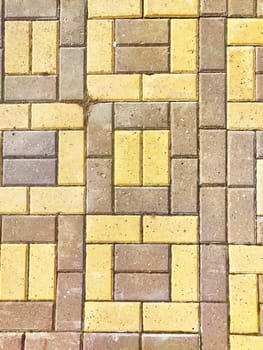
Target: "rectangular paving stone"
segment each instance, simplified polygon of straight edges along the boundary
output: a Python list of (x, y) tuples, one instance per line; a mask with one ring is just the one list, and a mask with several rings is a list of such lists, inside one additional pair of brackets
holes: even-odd
[(83, 278), (82, 273), (62, 273), (58, 273), (57, 289), (56, 300), (56, 304), (55, 329), (62, 331), (81, 331), (82, 305)]
[(81, 338), (79, 333), (61, 333), (63, 332), (49, 333), (39, 332), (37, 333), (26, 333), (25, 340), (25, 350), (45, 349), (45, 347), (48, 349), (64, 350), (64, 349), (68, 348), (71, 350), (80, 350)]
[(47, 331), (52, 331), (52, 324), (53, 302), (33, 302), (27, 301), (25, 302), (0, 302), (0, 327), (1, 331), (40, 331), (38, 330)]
[(258, 244), (262, 244), (263, 242), (263, 217), (258, 216), (257, 219), (257, 224), (256, 222), (257, 228), (257, 234), (256, 232), (257, 238), (257, 242)]
[(154, 21), (150, 19), (116, 19), (116, 40), (117, 44), (125, 44), (130, 45), (134, 44), (138, 45), (151, 44), (169, 44), (169, 24), (167, 19), (155, 19)]
[(227, 253), (226, 246), (220, 245), (202, 245), (200, 252), (200, 261), (201, 265), (200, 270), (200, 297), (201, 301), (209, 302), (213, 301), (220, 302), (227, 302), (227, 281), (228, 277), (227, 266)]
[(84, 94), (83, 90), (84, 82), (84, 48), (60, 48), (60, 63), (59, 86), (59, 96), (60, 100), (79, 100), (83, 99)]
[(225, 15), (225, 14), (227, 10), (227, 0), (202, 0), (200, 1), (201, 7), (201, 15)]
[(87, 159), (87, 212), (91, 214), (99, 213), (102, 214), (108, 214), (112, 213), (112, 160), (108, 159)]
[(238, 244), (255, 243), (255, 190), (251, 188), (246, 188), (242, 189), (236, 188), (230, 188), (228, 191), (228, 239), (229, 243), (240, 243)]
[[(261, 47), (257, 47), (256, 50), (256, 72), (262, 73), (263, 71), (263, 48)], [(263, 2), (262, 3), (263, 5)]]
[(178, 350), (182, 349), (187, 350), (195, 350), (199, 349), (199, 336), (190, 334), (172, 334), (166, 333), (168, 334), (142, 334), (142, 350), (171, 350), (169, 349)]
[(258, 158), (262, 158), (263, 156), (263, 132), (261, 131), (257, 131), (256, 134), (256, 157)]
[(60, 46), (80, 46), (84, 45), (85, 29), (85, 1), (83, 0), (76, 1), (72, 0), (62, 0), (60, 4)]
[(86, 333), (84, 336), (84, 350), (95, 350), (99, 349), (116, 350), (123, 350), (123, 348), (130, 350), (139, 350), (139, 334), (135, 333), (124, 334), (122, 333)]
[(257, 74), (256, 77), (256, 100), (258, 101), (262, 101), (263, 99), (262, 86), (263, 88), (263, 75), (261, 74)]
[(197, 213), (197, 193), (198, 171), (198, 164), (197, 159), (172, 159), (172, 172), (171, 177), (172, 181), (171, 188), (171, 210), (173, 214), (178, 213)]
[(40, 158), (51, 157), (55, 157), (56, 153), (56, 133), (53, 131), (8, 131), (3, 133), (3, 157), (28, 157), (32, 158), (36, 157)]
[(11, 101), (15, 100), (20, 101), (35, 101), (33, 100), (42, 101), (54, 101), (56, 98), (56, 76), (36, 76), (5, 76), (5, 98), (7, 101)]
[(168, 272), (169, 266), (168, 245), (160, 244), (156, 245), (150, 244), (146, 244), (140, 245), (136, 244), (122, 245), (117, 244), (115, 247), (115, 271), (118, 272)]
[(254, 16), (255, 4), (255, 0), (230, 0), (228, 4), (228, 15), (231, 16), (235, 16), (252, 17)]
[(22, 346), (22, 333), (1, 333), (0, 336), (0, 348), (4, 350), (4, 349), (21, 350)]
[(201, 242), (226, 242), (226, 188), (207, 187), (207, 188), (204, 187), (200, 189), (200, 238)]
[(114, 291), (115, 300), (138, 301), (169, 301), (169, 274), (145, 273), (119, 273), (115, 275), (115, 293)]
[(156, 213), (160, 214), (164, 213), (168, 213), (168, 188), (166, 187), (128, 187), (124, 187), (120, 188), (115, 188), (115, 213), (120, 214), (152, 214)]
[(36, 185), (56, 185), (56, 160), (52, 159), (4, 159), (3, 164), (3, 185), (6, 186), (18, 185), (22, 186), (29, 185), (33, 186)]
[(25, 216), (21, 215), (19, 216), (11, 215), (13, 216), (4, 215), (2, 218), (2, 233), (1, 237), (3, 242), (46, 242), (46, 243), (55, 241), (55, 216)]
[(48, 0), (44, 2), (41, 0), (36, 0), (33, 2), (30, 0), (17, 1), (15, 0), (8, 0), (7, 2), (6, 0), (5, 12), (5, 16), (8, 17), (55, 17), (57, 13), (57, 0)]
[(259, 302), (262, 303), (263, 301), (263, 275), (259, 275), (258, 278), (258, 290), (259, 294), (258, 296), (259, 298)]

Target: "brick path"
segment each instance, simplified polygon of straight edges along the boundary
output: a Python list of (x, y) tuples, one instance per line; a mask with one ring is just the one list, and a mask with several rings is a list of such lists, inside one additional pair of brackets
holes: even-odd
[(0, 0), (2, 23), (0, 27), (1, 90), (0, 119), (1, 160), (0, 215), (1, 222), (0, 319), (0, 349), (9, 350), (263, 350), (263, 0), (131, 0)]

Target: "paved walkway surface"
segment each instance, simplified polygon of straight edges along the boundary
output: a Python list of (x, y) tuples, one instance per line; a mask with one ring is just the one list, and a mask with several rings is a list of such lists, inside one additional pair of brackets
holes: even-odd
[(0, 209), (1, 220), (0, 321), (0, 349), (7, 350), (263, 350), (263, 0), (1, 0), (0, 48), (1, 70), (0, 138), (1, 142)]

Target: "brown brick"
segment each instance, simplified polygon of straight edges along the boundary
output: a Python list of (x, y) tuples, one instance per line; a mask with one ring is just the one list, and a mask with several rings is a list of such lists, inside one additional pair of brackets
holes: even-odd
[(237, 243), (241, 244), (248, 243), (255, 243), (255, 229), (254, 225), (255, 221), (255, 201), (254, 197), (255, 189), (250, 189), (230, 188), (228, 191), (228, 243)]
[(226, 147), (226, 132), (222, 130), (201, 130), (200, 133), (200, 184), (225, 184), (225, 179), (226, 171), (225, 167)]
[(54, 101), (56, 98), (56, 76), (38, 76), (5, 76), (5, 99), (8, 101), (15, 101), (13, 100), (22, 101)]
[(201, 127), (225, 127), (225, 114), (226, 116), (225, 107), (225, 93), (226, 77), (224, 73), (202, 73), (199, 75), (200, 83), (200, 110), (199, 123)]
[(262, 93), (263, 85), (263, 74), (257, 74), (256, 77), (256, 100), (258, 101), (262, 101), (263, 99), (263, 91)]
[(134, 333), (125, 334), (117, 333), (90, 333), (84, 335), (84, 350), (101, 350), (99, 349), (106, 350), (139, 350), (139, 335)]
[(148, 19), (139, 19), (123, 20), (121, 19), (116, 21), (116, 42), (119, 44), (162, 44), (169, 43), (169, 25), (167, 19)]
[(87, 178), (88, 182), (87, 187), (87, 212), (91, 214), (97, 213), (104, 214), (108, 214), (112, 212), (112, 178), (111, 174), (112, 170), (112, 160), (106, 159), (87, 159)]
[(70, 0), (61, 0), (60, 5), (61, 6), (60, 11), (60, 42), (61, 46), (80, 46), (84, 45), (85, 18), (85, 1), (83, 0), (74, 1), (74, 0), (68, 1)]
[(20, 333), (0, 333), (0, 349), (5, 350), (21, 350), (22, 348), (22, 334)]
[(226, 13), (227, 7), (227, 0), (201, 0), (201, 14), (204, 15), (223, 15)]
[(226, 207), (225, 203), (226, 199), (226, 188), (211, 188), (201, 188), (200, 191), (200, 238), (201, 242), (226, 242)]
[(171, 103), (171, 135), (172, 151), (172, 155), (181, 155), (179, 156), (188, 155), (197, 155), (197, 103)]
[(229, 131), (228, 134), (228, 185), (254, 185), (255, 172), (254, 157), (254, 132), (244, 131)]
[(168, 250), (168, 245), (158, 244), (159, 245), (145, 244), (127, 244), (117, 244), (115, 247), (115, 271), (124, 272), (168, 272), (168, 265), (169, 261)]
[(200, 70), (203, 71), (209, 70), (224, 71), (225, 67), (225, 19), (221, 18), (200, 18)]
[(201, 303), (201, 316), (202, 338), (202, 350), (229, 350), (228, 343), (228, 308), (227, 304), (217, 303)]
[(91, 106), (88, 120), (87, 137), (87, 150), (88, 156), (104, 156), (112, 154), (112, 103), (105, 103), (103, 104), (96, 104)]
[(5, 159), (3, 162), (3, 186), (20, 185), (55, 185), (56, 181), (56, 160), (52, 159)]
[(0, 302), (0, 327), (1, 331), (6, 331), (4, 330), (13, 331), (52, 331), (52, 321), (53, 303), (49, 302)]
[(259, 303), (262, 303), (263, 301), (263, 275), (259, 275), (258, 278), (258, 283), (259, 299)]
[(83, 278), (82, 273), (58, 273), (57, 289), (56, 310), (56, 316), (55, 329), (62, 331), (76, 331), (81, 330), (82, 304), (82, 294)]
[(201, 301), (208, 301), (206, 302), (215, 301), (227, 301), (227, 255), (226, 247), (222, 245), (201, 245), (201, 261), (200, 280), (201, 288), (200, 293), (200, 297)]
[[(259, 244), (263, 244), (263, 217), (257, 217), (257, 243)], [(263, 298), (262, 301), (263, 303)]]
[(17, 156), (30, 157), (36, 157), (43, 158), (48, 156), (50, 157), (55, 156), (56, 152), (56, 146), (55, 148), (56, 138), (56, 133), (52, 131), (12, 131), (8, 132), (3, 132), (3, 156), (8, 157), (12, 156), (13, 157)]
[(168, 47), (117, 47), (115, 51), (115, 71), (119, 73), (138, 72), (168, 72), (169, 68), (169, 62)]
[(172, 176), (171, 174), (172, 182), (171, 192), (172, 197), (171, 202), (171, 210), (173, 214), (178, 213), (197, 213), (197, 198), (198, 170), (198, 161), (195, 159), (173, 159), (172, 162)]
[(115, 127), (120, 129), (127, 128), (139, 129), (168, 128), (168, 103), (164, 102), (165, 103), (153, 102), (151, 103), (145, 102), (141, 103), (115, 103)]
[(183, 334), (143, 334), (142, 339), (142, 350), (199, 350), (199, 335)]
[(263, 70), (263, 48), (261, 47), (257, 47), (256, 50), (256, 70), (257, 72), (261, 72), (262, 74)]
[(263, 131), (257, 131), (256, 134), (256, 146), (257, 150), (256, 154), (257, 158), (263, 158)]
[(55, 241), (55, 216), (2, 216), (2, 242), (41, 242), (46, 243)]
[(84, 95), (84, 48), (60, 48), (60, 64), (59, 87), (59, 94), (60, 100), (82, 100)]
[(263, 15), (263, 0), (257, 0), (257, 13), (258, 17), (262, 17)]
[(168, 213), (168, 187), (160, 187), (156, 188), (150, 187), (140, 187), (136, 188), (128, 187), (127, 188), (123, 187), (124, 188), (115, 188), (115, 212), (119, 214), (161, 214)]
[(81, 270), (83, 267), (83, 247), (84, 243), (83, 226), (84, 223), (83, 216), (73, 215), (68, 216), (59, 216), (58, 221), (58, 270)]
[(8, 0), (7, 2), (6, 0), (5, 11), (5, 16), (8, 17), (49, 17), (53, 16), (52, 17), (56, 16), (57, 4), (57, 0), (45, 0), (47, 1), (39, 0), (34, 0), (32, 3), (32, 0), (25, 0), (21, 1), (13, 0)]
[(254, 0), (229, 0), (228, 5), (228, 15), (231, 16), (242, 16), (249, 17), (254, 16), (254, 12), (255, 6)]
[(64, 350), (68, 349), (71, 350), (79, 350), (81, 342), (80, 338), (80, 334), (76, 333), (61, 333), (27, 333), (25, 340), (25, 350), (47, 350), (45, 349)]
[(119, 273), (115, 275), (115, 300), (140, 301), (169, 301), (169, 274), (143, 273)]

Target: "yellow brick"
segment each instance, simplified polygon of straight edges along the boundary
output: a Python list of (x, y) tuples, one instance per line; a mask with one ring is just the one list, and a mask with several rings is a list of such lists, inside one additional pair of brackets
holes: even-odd
[(173, 245), (172, 248), (172, 282), (171, 286), (172, 290), (172, 301), (198, 301), (198, 271), (199, 273), (198, 264), (198, 247), (195, 245)]
[(85, 302), (85, 331), (90, 332), (123, 332), (127, 331), (132, 332), (136, 332), (140, 331), (140, 303), (134, 302)]
[(25, 129), (29, 128), (28, 127), (28, 121), (29, 105), (27, 104), (0, 104), (0, 130)]
[(197, 78), (196, 74), (154, 74), (152, 75), (143, 75), (143, 100), (148, 101), (197, 101)]
[(30, 214), (54, 214), (58, 213), (67, 214), (84, 214), (84, 187), (64, 187), (34, 187), (30, 189)]
[(0, 280), (0, 300), (24, 300), (26, 295), (26, 283), (27, 261), (27, 245), (23, 244), (1, 244), (1, 257)]
[(141, 0), (100, 0), (98, 3), (98, 0), (89, 0), (88, 5), (88, 10), (89, 18), (96, 17), (112, 18), (113, 17), (127, 17), (125, 18), (134, 17), (140, 17), (142, 12), (141, 7)]
[(143, 237), (144, 243), (193, 243), (197, 242), (198, 236), (198, 216), (143, 216)]
[(228, 50), (228, 101), (251, 101), (255, 100), (255, 52), (254, 48), (250, 47), (229, 47)]
[(111, 300), (113, 287), (112, 286), (112, 245), (87, 245), (86, 250), (86, 300)]
[(27, 212), (27, 189), (23, 187), (0, 187), (0, 214), (26, 214)]
[(83, 109), (79, 105), (75, 104), (53, 103), (46, 103), (42, 104), (32, 104), (32, 129), (67, 129), (82, 128), (84, 124)]
[(238, 245), (229, 246), (229, 253), (230, 273), (259, 273), (263, 274), (263, 246), (254, 246)]
[(230, 331), (233, 333), (254, 333), (258, 332), (258, 311), (257, 288), (257, 275), (229, 275), (230, 311)]
[(119, 74), (117, 75), (91, 75), (87, 77), (87, 85), (89, 94), (93, 99), (103, 101), (138, 101), (140, 98), (140, 75), (135, 74), (129, 75), (125, 75)]
[(170, 167), (169, 142), (170, 135), (168, 131), (157, 131), (144, 131), (143, 134), (143, 186), (168, 186), (170, 181), (170, 175), (169, 171)]
[(160, 16), (169, 17), (176, 16), (180, 17), (187, 16), (192, 16), (196, 17), (199, 13), (199, 1), (197, 0), (144, 0), (144, 12), (145, 16), (152, 17), (162, 17)]
[(165, 331), (178, 332), (188, 332), (193, 333), (198, 332), (199, 325), (198, 318), (198, 303), (143, 303), (143, 319), (144, 331)]
[(115, 143), (114, 171), (114, 179), (115, 185), (124, 186), (133, 186), (140, 185), (142, 181), (141, 166), (141, 138), (142, 134), (138, 131), (115, 131), (114, 143)]
[(196, 72), (197, 70), (198, 53), (197, 51), (198, 43), (197, 45), (198, 33), (198, 23), (197, 19), (175, 19), (171, 21), (171, 72)]
[(228, 19), (228, 44), (231, 45), (263, 45), (263, 19), (251, 18), (252, 19), (244, 18), (234, 18), (232, 19)]
[(57, 70), (57, 63), (58, 45), (57, 41), (58, 33), (58, 21), (33, 21), (32, 46), (32, 69), (33, 73), (41, 73), (56, 74)]
[(262, 116), (263, 110), (263, 103), (228, 103), (228, 129), (235, 130), (263, 130), (263, 120)]
[(59, 185), (65, 185), (63, 184), (72, 185), (84, 184), (84, 131), (59, 131), (59, 144), (58, 167), (58, 181)]
[(114, 62), (113, 64), (114, 54), (113, 42), (114, 38), (114, 26), (112, 20), (88, 20), (88, 27), (87, 60), (87, 71), (90, 73), (112, 73), (114, 68)]
[(53, 300), (55, 296), (55, 244), (30, 244), (29, 270), (29, 299), (34, 300)]
[(87, 216), (87, 242), (98, 243), (140, 243), (140, 216), (123, 216), (97, 215), (95, 216)]
[(30, 48), (29, 40), (30, 32), (30, 22), (24, 21), (6, 21), (5, 24), (5, 72), (8, 73), (25, 74), (29, 73), (30, 65), (30, 56), (29, 58)]
[(230, 335), (230, 342), (231, 350), (256, 350), (263, 349), (263, 336), (258, 336), (238, 335)]
[(263, 215), (263, 160), (257, 160), (257, 214), (259, 215)]

